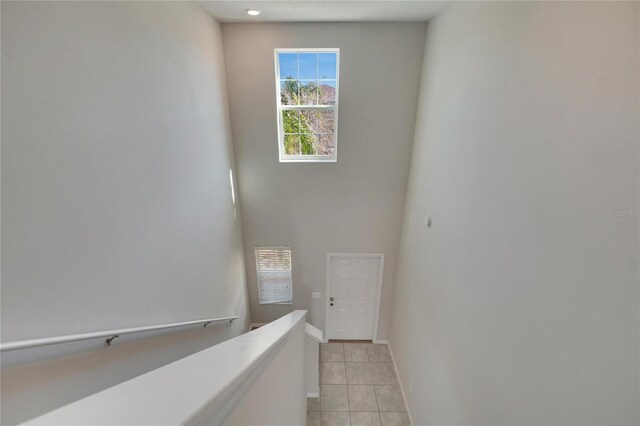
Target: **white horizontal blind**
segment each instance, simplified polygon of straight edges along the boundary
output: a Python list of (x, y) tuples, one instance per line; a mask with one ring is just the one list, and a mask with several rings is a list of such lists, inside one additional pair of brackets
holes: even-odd
[(257, 278), (259, 290), (259, 304), (281, 304), (292, 303), (292, 286), (291, 263), (291, 249), (288, 247), (255, 247)]

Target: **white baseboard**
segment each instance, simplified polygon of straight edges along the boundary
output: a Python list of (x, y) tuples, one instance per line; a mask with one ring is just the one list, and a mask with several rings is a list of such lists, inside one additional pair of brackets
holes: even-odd
[(373, 343), (376, 344), (385, 344), (389, 346), (389, 342), (386, 340), (373, 340)]
[(402, 395), (409, 420), (411, 425), (414, 425), (414, 423), (410, 410), (401, 378), (398, 371), (394, 355), (390, 344), (386, 341), (377, 341), (373, 343), (384, 343), (388, 346), (394, 368), (398, 382)]
[(307, 393), (307, 397), (310, 398), (319, 398), (319, 393)]

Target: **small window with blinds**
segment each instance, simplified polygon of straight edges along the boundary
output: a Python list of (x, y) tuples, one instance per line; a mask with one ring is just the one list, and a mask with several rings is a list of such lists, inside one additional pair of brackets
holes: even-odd
[(288, 247), (255, 247), (256, 265), (259, 296), (259, 304), (292, 304), (292, 286), (291, 263), (291, 249)]

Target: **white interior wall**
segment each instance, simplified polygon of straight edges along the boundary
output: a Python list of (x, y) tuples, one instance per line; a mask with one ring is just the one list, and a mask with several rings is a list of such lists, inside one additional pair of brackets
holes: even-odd
[[(294, 309), (308, 309), (308, 321), (323, 331), (325, 315), (326, 253), (385, 253), (385, 261), (378, 338), (386, 340), (409, 165), (425, 33), (425, 23), (290, 23), (284, 24), (222, 24), (235, 150), (237, 156), (248, 284), (253, 321), (269, 322)], [(274, 48), (323, 48), (340, 48), (340, 89), (337, 163), (279, 163), (274, 62)], [(294, 305), (259, 305), (254, 250), (255, 245), (283, 245), (292, 247)], [(322, 292), (322, 299), (311, 299), (311, 292)]]
[[(390, 340), (416, 425), (536, 424), (540, 425), (639, 424), (639, 190), (639, 9), (637, 3), (608, 2), (457, 2), (428, 23), (425, 57), (397, 278)], [(433, 217), (431, 229), (423, 223), (427, 212)]]
[(121, 337), (112, 348), (105, 348), (103, 341), (3, 354), (2, 389), (2, 424), (22, 421), (165, 364), (241, 333), (249, 323), (239, 209), (232, 201), (229, 173), (235, 167), (230, 134), (220, 25), (194, 4), (174, 2), (2, 2), (2, 341), (9, 341), (234, 315), (242, 317), (231, 326), (199, 327), (133, 342), (145, 336)]

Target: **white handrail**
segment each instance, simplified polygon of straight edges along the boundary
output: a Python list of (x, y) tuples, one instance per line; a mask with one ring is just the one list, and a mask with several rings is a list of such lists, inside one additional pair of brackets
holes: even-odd
[(228, 321), (230, 323), (239, 318), (238, 316), (232, 316), (230, 317), (204, 319), (175, 323), (130, 328), (78, 334), (46, 338), (33, 339), (4, 343), (0, 344), (0, 352), (23, 349), (78, 341), (108, 337), (106, 342), (109, 346), (113, 340), (121, 335), (166, 329), (198, 324), (204, 324), (205, 328), (208, 324)]
[[(293, 336), (302, 337), (298, 343), (302, 346), (304, 337), (303, 329), (306, 311), (297, 310), (256, 330), (238, 336), (114, 386), (27, 421), (27, 425), (128, 425), (217, 425), (226, 424), (224, 420), (238, 405)], [(288, 406), (297, 402), (287, 401), (276, 406)], [(266, 424), (283, 424), (273, 422)]]

